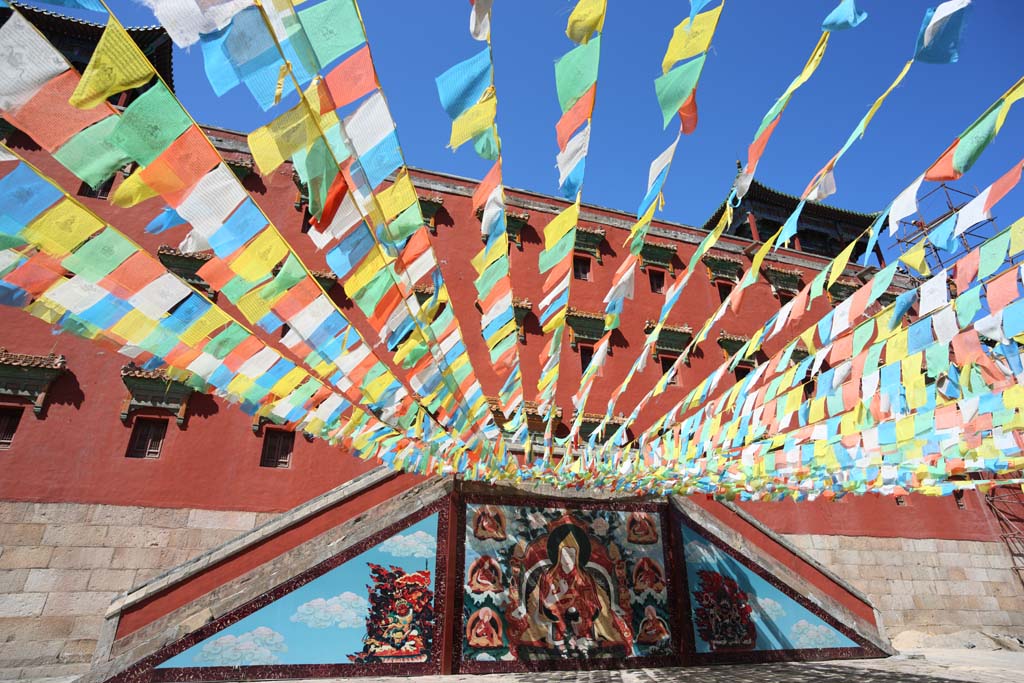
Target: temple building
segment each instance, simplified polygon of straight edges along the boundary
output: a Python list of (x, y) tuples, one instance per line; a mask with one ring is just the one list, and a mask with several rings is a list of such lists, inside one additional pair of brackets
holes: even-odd
[[(967, 629), (1024, 636), (1024, 558), (1014, 526), (1024, 508), (1020, 488), (942, 497), (874, 495), (765, 503), (481, 483), (402, 473), (247, 413), (158, 369), (144, 369), (105, 346), (66, 333), (13, 307), (0, 312), (0, 679), (82, 676), (83, 681), (223, 680), (666, 666), (892, 655), (892, 640), (905, 632), (948, 633)], [(810, 202), (802, 214), (798, 240), (767, 255), (760, 280), (689, 358), (670, 387), (649, 402), (633, 430), (643, 430), (726, 360), (876, 217)], [(695, 332), (736, 286), (759, 246), (789, 216), (800, 200), (755, 180), (726, 233), (702, 261), (663, 333), (620, 403), (626, 414), (687, 348)], [(568, 323), (555, 402), (560, 410), (557, 435), (566, 435), (573, 416), (572, 396), (603, 332), (604, 294), (629, 249), (622, 247), (636, 218), (627, 212), (584, 204), (579, 218)], [(483, 342), (469, 253), (479, 249), (481, 220), (471, 205), (477, 181), (420, 168), (411, 175), (478, 379), (500, 420), (499, 383)], [(659, 314), (666, 288), (683, 276), (697, 245), (719, 218), (719, 212), (698, 226), (654, 220), (643, 246), (635, 288), (592, 394), (607, 395), (622, 381)], [(99, 189), (86, 186), (13, 124), (2, 122), (3, 142), (229, 312), (235, 307), (201, 276), (210, 253), (189, 251), (183, 230), (149, 233), (159, 201), (119, 209), (106, 200), (133, 170), (129, 165)], [(519, 351), (528, 400), (540, 376), (542, 274), (537, 269), (545, 227), (568, 202), (529, 190), (507, 189), (508, 232)], [(354, 307), (311, 239), (306, 190), (289, 162), (265, 177), (256, 170), (243, 132), (203, 127), (230, 167), (342, 310)], [(19, 5), (23, 14), (75, 64), (85, 65), (103, 27)], [(850, 264), (804, 322), (821, 318), (868, 280), (873, 271)], [(128, 32), (172, 83), (171, 43), (159, 27)], [(535, 404), (526, 403), (531, 433), (538, 440), (545, 429)], [(894, 297), (914, 283), (901, 273), (884, 296)], [(604, 414), (585, 413), (581, 438), (587, 438)], [(756, 367), (756, 356), (732, 369), (736, 382)], [(283, 332), (255, 331), (266, 344), (279, 344)]]

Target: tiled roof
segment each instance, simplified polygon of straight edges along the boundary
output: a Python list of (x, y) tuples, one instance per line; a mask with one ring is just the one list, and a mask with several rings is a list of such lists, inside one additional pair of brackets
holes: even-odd
[(31, 367), (53, 369), (64, 369), (66, 366), (66, 359), (64, 355), (50, 354), (45, 356), (39, 355), (21, 354), (8, 352), (5, 348), (0, 348), (0, 365), (23, 367)]
[(167, 381), (175, 381), (167, 375), (165, 371), (161, 370), (146, 370), (130, 362), (122, 367), (121, 372), (121, 377), (130, 377), (144, 379), (153, 379)]

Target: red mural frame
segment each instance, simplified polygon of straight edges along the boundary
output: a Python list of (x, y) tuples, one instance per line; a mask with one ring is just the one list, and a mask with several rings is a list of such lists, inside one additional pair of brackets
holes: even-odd
[[(677, 604), (674, 581), (668, 577), (676, 577), (675, 559), (669, 538), (671, 519), (668, 502), (624, 502), (566, 499), (551, 497), (516, 497), (470, 493), (461, 495), (452, 529), (457, 534), (455, 564), (450, 570), (452, 578), (453, 623), (448, 630), (452, 640), (450, 665), (453, 673), (527, 673), (531, 672), (605, 670), (633, 668), (662, 668), (680, 665), (680, 634), (682, 627), (677, 610), (670, 609)], [(541, 507), (571, 510), (643, 511), (657, 514), (661, 528), (661, 541), (665, 566), (667, 598), (666, 603), (670, 610), (671, 642), (674, 655), (628, 657), (620, 659), (611, 658), (522, 661), (466, 661), (462, 659), (464, 618), (465, 549), (467, 508), (469, 504), (508, 505), (526, 507)]]
[[(449, 643), (441, 613), (447, 603), (448, 583), (450, 509), (453, 495), (449, 494), (337, 554), (290, 578), (266, 592), (155, 652), (108, 679), (108, 683), (136, 683), (239, 680), (275, 680), (305, 678), (330, 678), (392, 675), (411, 676), (441, 674), (442, 653)], [(307, 583), (363, 553), (390, 537), (435, 513), (438, 517), (434, 586), (434, 621), (431, 654), (426, 662), (401, 664), (390, 663), (282, 664), (229, 667), (189, 667), (157, 669), (158, 665)]]
[(827, 624), (855, 642), (860, 647), (801, 649), (755, 650), (735, 652), (697, 652), (689, 585), (684, 559), (678, 563), (678, 573), (675, 578), (680, 588), (678, 619), (685, 623), (681, 630), (681, 661), (683, 666), (704, 666), (720, 664), (739, 664), (871, 658), (888, 657), (886, 653), (773, 575), (757, 563), (751, 561), (723, 542), (717, 536), (673, 506), (670, 514), (671, 522), (672, 545), (683, 554), (682, 524), (687, 526), (721, 551), (762, 578)]

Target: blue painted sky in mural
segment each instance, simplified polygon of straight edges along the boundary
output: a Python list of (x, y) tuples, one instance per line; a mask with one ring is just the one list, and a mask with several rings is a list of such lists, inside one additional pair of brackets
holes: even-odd
[(371, 583), (368, 563), (401, 567), (409, 573), (426, 569), (431, 572), (431, 590), (434, 585), (436, 552), (437, 518), (435, 513), (372, 548), (172, 658), (157, 668), (265, 664), (298, 664), (349, 663), (347, 655), (361, 651), (365, 631), (365, 617), (369, 607), (367, 585)]
[[(747, 567), (728, 555), (687, 526), (683, 525), (684, 552), (691, 603), (693, 603), (693, 591), (700, 587), (699, 570), (716, 571), (736, 581), (740, 588), (747, 594), (757, 632), (756, 650), (803, 649), (846, 647), (859, 647), (854, 642)], [(694, 634), (698, 653), (711, 651), (710, 645), (695, 630)]]

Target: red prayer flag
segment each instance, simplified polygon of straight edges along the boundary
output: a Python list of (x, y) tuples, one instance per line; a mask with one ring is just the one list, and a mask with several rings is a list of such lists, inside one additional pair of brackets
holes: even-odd
[(696, 98), (696, 89), (694, 89), (683, 104), (678, 113), (681, 121), (681, 129), (682, 133), (688, 135), (694, 132), (698, 123), (698, 112)]
[(596, 83), (564, 114), (556, 125), (556, 132), (559, 149), (563, 151), (572, 135), (592, 115), (596, 90)]
[(325, 76), (325, 83), (335, 106), (339, 108), (355, 101), (378, 87), (376, 76), (368, 45), (364, 46), (333, 69)]

